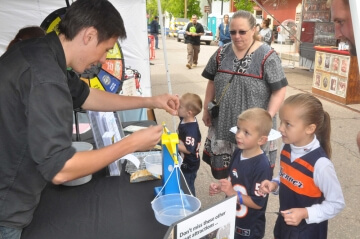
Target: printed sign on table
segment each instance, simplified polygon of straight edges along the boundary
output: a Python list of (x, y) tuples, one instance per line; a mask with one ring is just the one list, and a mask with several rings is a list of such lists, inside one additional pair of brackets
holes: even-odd
[[(177, 239), (188, 239), (211, 238), (217, 238), (221, 239), (226, 238), (234, 238), (235, 230), (236, 207), (237, 199), (236, 195), (231, 197), (223, 200), (223, 201), (207, 209), (203, 210), (180, 221), (173, 225), (168, 231), (167, 236), (172, 234), (172, 238)], [(164, 238), (169, 238), (165, 236)]]

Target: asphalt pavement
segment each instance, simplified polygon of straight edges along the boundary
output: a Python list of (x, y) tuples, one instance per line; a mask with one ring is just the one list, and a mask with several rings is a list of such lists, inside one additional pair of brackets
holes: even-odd
[[(332, 127), (331, 142), (333, 154), (332, 161), (334, 164), (345, 197), (346, 207), (343, 211), (334, 218), (329, 220), (328, 239), (351, 239), (360, 238), (360, 208), (359, 204), (360, 196), (360, 177), (357, 170), (360, 170), (360, 155), (355, 141), (357, 133), (360, 131), (360, 104), (348, 105), (344, 105), (324, 98), (318, 97), (323, 104), (326, 111), (330, 114)], [(216, 51), (217, 47), (215, 43), (208, 45), (201, 45), (198, 64), (196, 68), (190, 69), (186, 68), (187, 58), (186, 44), (181, 42), (177, 42), (175, 38), (167, 38), (164, 44), (159, 36), (159, 45), (162, 50), (156, 50), (155, 55), (155, 59), (150, 60), (154, 65), (150, 65), (152, 94), (156, 95), (169, 92), (180, 95), (189, 92), (196, 93), (204, 100), (207, 79), (200, 76), (211, 55)], [(282, 58), (284, 70), (289, 83), (286, 95), (287, 96), (303, 92), (311, 92), (312, 81), (313, 73), (306, 69), (299, 67), (295, 57), (289, 59), (284, 57), (286, 55), (297, 55), (293, 46), (272, 44), (274, 48)], [(202, 161), (198, 174), (195, 185), (198, 198), (201, 200), (203, 209), (215, 204), (224, 198), (224, 195), (220, 195), (211, 197), (208, 194), (209, 183), (216, 180), (212, 177), (210, 167)], [(272, 232), (275, 222), (277, 216), (274, 212), (278, 211), (278, 196), (270, 195), (267, 208), (266, 218), (267, 218), (265, 238), (273, 238)], [(165, 122), (173, 132), (179, 121), (177, 117), (172, 117), (162, 110), (154, 110), (158, 123)], [(197, 117), (202, 135), (203, 140), (202, 145), (207, 134), (207, 128), (202, 121), (202, 111)], [(274, 172), (278, 173), (278, 161)], [(163, 53), (165, 48), (166, 54)], [(167, 69), (165, 66), (167, 61)]]

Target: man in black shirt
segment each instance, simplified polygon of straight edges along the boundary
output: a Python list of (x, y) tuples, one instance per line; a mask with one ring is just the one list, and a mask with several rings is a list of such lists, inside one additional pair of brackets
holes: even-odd
[(200, 51), (200, 37), (204, 34), (204, 30), (202, 25), (201, 24), (197, 22), (197, 17), (196, 15), (192, 15), (192, 22), (188, 23), (186, 30), (186, 35), (187, 35), (186, 39), (187, 47), (187, 53), (188, 51), (187, 59), (188, 63), (186, 65), (190, 70), (192, 67), (196, 67), (198, 63), (198, 55)]

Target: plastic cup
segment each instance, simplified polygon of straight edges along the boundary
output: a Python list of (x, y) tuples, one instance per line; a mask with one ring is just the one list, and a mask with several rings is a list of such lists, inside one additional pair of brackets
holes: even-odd
[[(64, 183), (61, 185), (70, 186), (76, 186), (84, 184), (88, 182), (92, 179), (92, 174), (76, 179)], [(89, 143), (85, 142), (72, 142), (72, 148), (73, 146), (76, 150), (76, 152), (85, 151), (89, 151), (93, 149), (93, 145)]]
[(158, 154), (152, 154), (145, 157), (144, 160), (146, 167), (147, 170), (151, 173), (157, 175), (162, 175), (162, 154), (160, 153)]

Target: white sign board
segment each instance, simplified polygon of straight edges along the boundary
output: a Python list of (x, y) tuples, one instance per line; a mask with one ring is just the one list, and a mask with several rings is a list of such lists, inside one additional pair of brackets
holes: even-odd
[(237, 197), (233, 196), (212, 207), (202, 211), (179, 222), (175, 226), (175, 232), (174, 234), (176, 239), (190, 239), (203, 238), (203, 237), (211, 234), (213, 236), (210, 238), (234, 238), (235, 227), (236, 211), (236, 207)]

